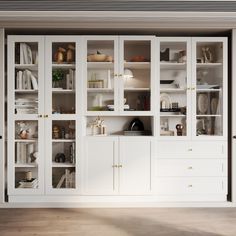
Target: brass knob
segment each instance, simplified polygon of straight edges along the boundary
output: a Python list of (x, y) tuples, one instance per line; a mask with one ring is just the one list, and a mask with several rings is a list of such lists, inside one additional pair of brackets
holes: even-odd
[(48, 118), (48, 115), (44, 115), (44, 118)]
[(193, 90), (195, 90), (195, 87), (190, 88)]
[(42, 118), (42, 115), (38, 115), (39, 118)]
[(188, 151), (192, 151), (194, 149), (190, 148), (189, 147)]
[(119, 74), (114, 74), (114, 77), (117, 77), (118, 75)]
[(193, 185), (189, 184), (191, 185), (188, 185), (189, 188), (193, 187)]
[(119, 169), (120, 168), (124, 167), (122, 165), (118, 165)]
[(124, 75), (122, 74), (117, 75), (120, 77), (121, 77)]
[(189, 166), (188, 169), (191, 170), (194, 168), (191, 166)]
[(190, 86), (189, 88), (188, 86), (187, 90), (191, 90)]
[(117, 168), (119, 166), (117, 165), (112, 165), (113, 168)]

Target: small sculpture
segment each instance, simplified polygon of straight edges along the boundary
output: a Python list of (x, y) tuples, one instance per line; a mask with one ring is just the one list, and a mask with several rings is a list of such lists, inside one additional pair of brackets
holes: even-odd
[(36, 163), (36, 161), (38, 157), (38, 152), (34, 152), (30, 154), (30, 162), (32, 163)]
[(60, 163), (64, 163), (66, 160), (65, 154), (63, 153), (57, 153), (55, 157), (55, 162)]
[(29, 135), (29, 128), (28, 130), (27, 126), (25, 122), (19, 122), (18, 125), (20, 129), (19, 133), (19, 137), (22, 139), (28, 139)]
[(67, 63), (75, 62), (75, 47), (71, 44), (69, 44), (68, 47), (66, 54), (66, 59)]
[(209, 47), (203, 47), (202, 50), (203, 57), (204, 63), (209, 63), (213, 62), (213, 58), (212, 53)]
[(183, 132), (183, 125), (181, 124), (177, 124), (176, 126), (177, 132), (177, 136), (182, 136)]
[(59, 139), (60, 137), (60, 128), (59, 127), (55, 125), (54, 127), (53, 125), (53, 138), (55, 139)]
[(91, 125), (92, 135), (107, 135), (107, 129), (105, 125), (104, 124), (104, 120), (103, 120), (98, 116), (93, 122), (92, 120), (90, 127)]
[(55, 59), (56, 63), (60, 63), (59, 64), (64, 62), (64, 54), (66, 51), (64, 48), (60, 47), (59, 47), (54, 55), (54, 61)]

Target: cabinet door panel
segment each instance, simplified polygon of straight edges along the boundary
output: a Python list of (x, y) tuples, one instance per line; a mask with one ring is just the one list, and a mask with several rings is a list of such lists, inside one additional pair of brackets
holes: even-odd
[(116, 154), (117, 150), (117, 139), (113, 138), (92, 138), (94, 137), (86, 139), (85, 144), (85, 153), (86, 151), (84, 163), (85, 164), (84, 169), (84, 176), (83, 180), (84, 184), (84, 191), (86, 194), (99, 195), (103, 195), (114, 194), (116, 191), (116, 175), (115, 171), (116, 169), (114, 166), (116, 162), (117, 156)]
[(131, 139), (131, 138), (125, 139), (127, 138), (120, 138), (120, 169), (119, 167), (120, 174), (120, 194), (147, 194), (150, 190), (150, 177), (151, 143), (151, 139), (139, 138), (135, 138)]

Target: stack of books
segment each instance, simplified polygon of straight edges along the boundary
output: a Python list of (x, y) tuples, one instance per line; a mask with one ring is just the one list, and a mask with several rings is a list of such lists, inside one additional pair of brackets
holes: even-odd
[(16, 145), (16, 156), (15, 160), (17, 164), (24, 164), (31, 163), (31, 160), (30, 156), (34, 151), (34, 144), (32, 143), (23, 143), (17, 142)]
[(34, 90), (38, 90), (38, 86), (37, 77), (29, 70), (28, 69), (21, 71), (17, 71), (16, 76), (16, 90), (28, 90), (32, 89)]
[(65, 188), (75, 188), (75, 173), (73, 170), (71, 173), (69, 169), (65, 169), (65, 174), (63, 175), (62, 176), (57, 185), (56, 188), (62, 188), (63, 183), (65, 183)]
[(34, 178), (30, 179), (32, 180), (27, 180), (23, 179), (19, 181), (19, 185), (18, 188), (31, 188), (33, 189), (38, 188), (38, 179)]
[(16, 114), (37, 114), (38, 112), (38, 102), (37, 98), (31, 97), (27, 97), (29, 98), (17, 98), (15, 101), (15, 106)]
[(38, 62), (38, 52), (36, 51), (32, 51), (31, 47), (28, 44), (24, 43), (20, 43), (20, 64), (37, 64)]

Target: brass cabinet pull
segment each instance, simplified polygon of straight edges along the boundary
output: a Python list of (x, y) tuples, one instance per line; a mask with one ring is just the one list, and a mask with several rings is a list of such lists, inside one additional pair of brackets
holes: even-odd
[(118, 168), (122, 168), (123, 166), (122, 165), (118, 165)]
[(42, 115), (38, 115), (39, 118), (42, 118)]
[(194, 168), (191, 166), (189, 166), (188, 169), (191, 170)]
[(190, 88), (193, 90), (195, 90), (195, 87)]
[(44, 115), (44, 118), (48, 118), (48, 115)]
[(191, 184), (187, 186), (190, 188), (194, 186)]
[(193, 149), (191, 148), (189, 148), (188, 151), (193, 151)]
[(117, 168), (119, 166), (117, 165), (112, 165), (113, 168)]
[(189, 88), (188, 86), (187, 90), (191, 90), (190, 86)]

